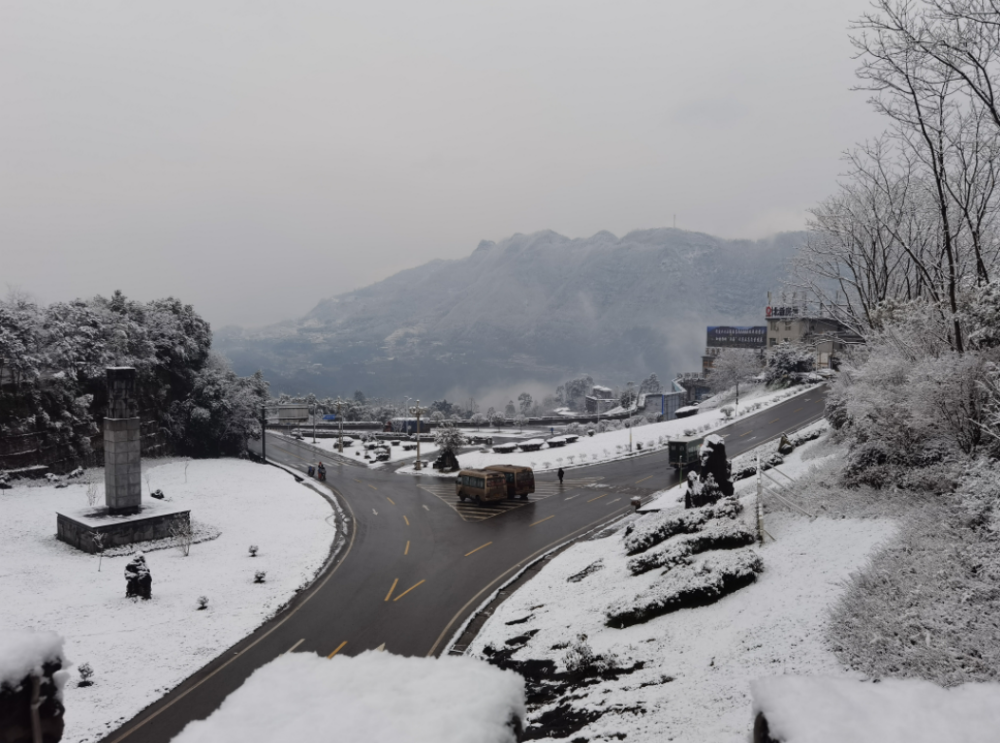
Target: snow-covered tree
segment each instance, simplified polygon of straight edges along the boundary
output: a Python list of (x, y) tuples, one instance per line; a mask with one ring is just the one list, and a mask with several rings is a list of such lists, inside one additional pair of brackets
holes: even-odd
[(519, 410), (521, 414), (527, 416), (531, 411), (534, 405), (532, 397), (528, 392), (522, 392), (518, 397)]
[(734, 386), (738, 383), (746, 383), (758, 375), (763, 370), (763, 360), (759, 352), (749, 349), (727, 349), (722, 350), (714, 359), (712, 368), (708, 380), (712, 388), (716, 392), (724, 391)]
[(799, 344), (783, 343), (769, 349), (764, 374), (764, 380), (768, 385), (777, 386), (787, 386), (795, 382), (796, 375), (813, 371), (815, 362), (813, 354), (811, 350)]

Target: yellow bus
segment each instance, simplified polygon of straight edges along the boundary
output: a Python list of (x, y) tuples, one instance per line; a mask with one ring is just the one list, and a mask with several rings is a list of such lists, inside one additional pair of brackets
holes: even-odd
[(526, 466), (501, 465), (486, 466), (485, 470), (503, 473), (506, 479), (507, 493), (508, 498), (520, 497), (527, 500), (529, 494), (535, 492), (535, 484), (533, 470)]
[(502, 500), (507, 497), (507, 485), (504, 473), (479, 470), (464, 469), (460, 471), (456, 480), (456, 494), (463, 503), (467, 498), (474, 501), (480, 506), (484, 503)]

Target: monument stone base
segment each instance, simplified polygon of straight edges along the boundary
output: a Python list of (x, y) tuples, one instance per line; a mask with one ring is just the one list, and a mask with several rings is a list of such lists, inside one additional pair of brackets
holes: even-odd
[(103, 549), (171, 537), (171, 529), (177, 526), (190, 526), (190, 509), (155, 503), (141, 506), (138, 513), (126, 515), (112, 514), (108, 508), (87, 508), (72, 512), (57, 513), (57, 539), (90, 554), (98, 553), (98, 547), (93, 537), (93, 533), (104, 534)]

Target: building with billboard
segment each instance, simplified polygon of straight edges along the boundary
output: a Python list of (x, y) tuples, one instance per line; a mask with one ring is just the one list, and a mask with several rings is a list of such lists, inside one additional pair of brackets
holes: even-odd
[(705, 375), (712, 369), (715, 358), (725, 349), (747, 349), (756, 350), (763, 353), (767, 346), (767, 326), (708, 326), (707, 331), (706, 349), (702, 359), (702, 371)]
[(799, 343), (814, 350), (816, 368), (836, 368), (839, 359), (848, 346), (862, 343), (863, 339), (834, 317), (834, 307), (821, 302), (810, 301), (803, 295), (792, 294), (790, 299), (785, 295), (777, 295), (769, 292), (764, 312), (767, 330), (767, 348), (784, 343)]

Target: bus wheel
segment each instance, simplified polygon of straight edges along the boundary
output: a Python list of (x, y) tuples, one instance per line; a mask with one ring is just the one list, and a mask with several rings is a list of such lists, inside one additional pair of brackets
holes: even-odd
[(481, 499), (477, 494), (475, 497), (475, 501), (476, 505), (481, 507), (483, 504)]
[(528, 495), (529, 494), (525, 493), (521, 495), (521, 498), (524, 500), (528, 500)]
[(459, 498), (461, 502), (464, 502), (466, 498), (465, 494), (463, 493), (459, 493)]

